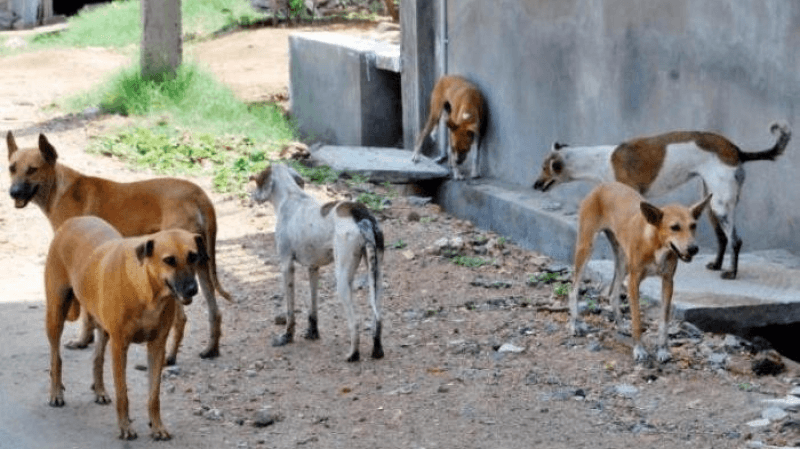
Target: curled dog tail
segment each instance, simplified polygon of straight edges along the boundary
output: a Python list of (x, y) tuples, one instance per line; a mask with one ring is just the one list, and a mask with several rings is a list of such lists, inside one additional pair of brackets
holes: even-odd
[(773, 134), (778, 134), (778, 139), (773, 147), (768, 150), (757, 152), (746, 152), (738, 151), (738, 155), (741, 162), (745, 162), (763, 160), (768, 160), (773, 161), (779, 156), (783, 154), (791, 137), (791, 130), (786, 122), (781, 123), (777, 122), (771, 125), (770, 130)]

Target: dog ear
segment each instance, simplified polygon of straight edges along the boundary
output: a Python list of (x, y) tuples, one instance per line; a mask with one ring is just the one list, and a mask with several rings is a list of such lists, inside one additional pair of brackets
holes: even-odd
[(54, 147), (52, 146), (44, 135), (45, 134), (39, 134), (39, 148), (42, 155), (46, 162), (51, 165), (54, 165), (56, 161), (58, 156), (56, 151)]
[(640, 202), (640, 208), (647, 222), (655, 226), (659, 225), (663, 217), (663, 212), (657, 207), (644, 201)]
[(447, 127), (452, 131), (455, 131), (458, 127), (458, 125), (450, 119), (448, 119), (446, 123)]
[(206, 263), (210, 258), (207, 251), (204, 239), (201, 235), (195, 235), (195, 241), (197, 249), (198, 259), (197, 264), (201, 265)]
[(554, 142), (552, 146), (552, 150), (556, 151), (561, 149), (562, 148), (570, 146), (568, 144), (560, 143), (556, 141), (557, 142)]
[(136, 255), (141, 265), (145, 258), (149, 258), (153, 255), (154, 247), (154, 240), (150, 239), (136, 247)]
[(708, 205), (713, 194), (708, 194), (705, 199), (696, 204), (691, 207), (691, 213), (694, 219), (698, 219), (707, 205)]
[(18, 149), (15, 140), (11, 131), (8, 131), (7, 136), (8, 157), (10, 161), (12, 156)]
[(452, 109), (451, 105), (449, 101), (445, 101), (443, 105), (443, 110), (449, 115), (451, 114), (452, 110)]
[(298, 186), (302, 189), (304, 189), (305, 183), (304, 179), (302, 177), (294, 168), (290, 167), (287, 165), (288, 170), (293, 179)]

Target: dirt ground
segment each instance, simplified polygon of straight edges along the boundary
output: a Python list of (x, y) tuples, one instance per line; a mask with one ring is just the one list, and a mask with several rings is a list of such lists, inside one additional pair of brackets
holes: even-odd
[[(145, 362), (144, 347), (132, 347), (128, 375), (132, 416), (140, 439), (130, 442), (118, 441), (114, 407), (95, 405), (90, 388), (90, 351), (63, 351), (67, 406), (59, 409), (47, 407), (49, 352), (43, 327), (43, 263), (52, 232), (42, 213), (33, 206), (17, 211), (7, 196), (0, 203), (0, 356), (0, 447), (395, 448), (676, 448), (746, 447), (760, 443), (789, 446), (800, 442), (800, 423), (791, 415), (764, 427), (746, 425), (761, 416), (764, 399), (783, 397), (800, 379), (795, 363), (776, 376), (755, 377), (749, 366), (756, 356), (723, 335), (699, 334), (689, 326), (674, 325), (674, 361), (664, 365), (634, 366), (628, 341), (607, 321), (607, 303), (586, 318), (596, 330), (585, 338), (571, 338), (565, 330), (566, 312), (552, 285), (529, 283), (530, 275), (561, 270), (555, 262), (441, 212), (436, 205), (416, 206), (398, 195), (378, 217), (386, 236), (384, 315), (385, 359), (346, 363), (347, 329), (330, 268), (324, 270), (320, 288), (320, 341), (298, 340), (283, 348), (271, 347), (271, 338), (283, 331), (276, 321), (284, 311), (273, 238), (275, 219), (271, 206), (255, 206), (248, 201), (212, 193), (220, 223), (217, 250), (221, 281), (237, 302), (222, 302), (223, 332), (220, 358), (203, 361), (197, 356), (208, 338), (205, 304), (199, 296), (188, 309), (189, 325), (177, 365), (164, 371), (161, 412), (174, 440), (156, 443), (147, 436), (146, 374), (133, 366)], [(44, 51), (3, 58), (0, 68), (0, 129), (13, 129), (22, 145), (33, 145), (37, 134), (44, 131), (59, 151), (60, 161), (85, 173), (120, 180), (146, 179), (153, 174), (133, 171), (116, 161), (83, 153), (88, 141), (108, 127), (126, 123), (120, 117), (68, 117), (48, 106), (59, 97), (87, 89), (128, 62), (126, 57), (106, 49)], [(264, 29), (234, 33), (212, 41), (187, 45), (186, 54), (206, 65), (247, 101), (263, 101), (288, 92), (288, 36), (295, 29)], [(456, 265), (439, 250), (441, 238), (451, 239), (451, 252), (482, 257), (493, 263), (475, 269)], [(329, 187), (308, 187), (320, 200), (352, 196), (352, 186), (342, 181)], [(369, 354), (369, 316), (364, 289), (359, 289), (357, 306), (364, 328), (361, 354)], [(300, 330), (306, 321), (307, 275), (298, 268), (298, 305)], [(369, 35), (371, 28), (336, 26), (336, 31)], [(1, 168), (0, 191), (10, 187), (6, 168)], [(724, 353), (725, 363), (712, 363), (710, 353)], [(192, 179), (210, 192), (210, 179)], [(64, 341), (77, 334), (73, 324), (65, 332)], [(354, 186), (388, 193), (382, 186)]]

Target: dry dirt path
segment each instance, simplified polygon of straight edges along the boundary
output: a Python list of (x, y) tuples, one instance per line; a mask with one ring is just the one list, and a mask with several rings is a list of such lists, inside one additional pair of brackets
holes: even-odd
[[(633, 366), (629, 349), (600, 314), (588, 319), (598, 330), (587, 339), (567, 336), (560, 302), (551, 298), (552, 286), (528, 286), (529, 276), (551, 263), (546, 258), (510, 245), (492, 250), (486, 241), (498, 242), (498, 237), (440, 213), (435, 206), (417, 207), (398, 197), (379, 217), (391, 247), (386, 252), (385, 331), (386, 359), (348, 364), (343, 361), (348, 338), (329, 269), (321, 278), (320, 341), (300, 341), (279, 350), (268, 345), (271, 337), (282, 330), (274, 322), (282, 307), (272, 234), (275, 219), (270, 207), (254, 207), (237, 199), (212, 194), (219, 218), (218, 255), (222, 282), (237, 298), (236, 304), (222, 303), (223, 323), (222, 356), (210, 361), (197, 358), (208, 334), (202, 299), (187, 309), (190, 327), (176, 366), (163, 374), (162, 414), (175, 439), (157, 444), (147, 437), (144, 374), (133, 366), (144, 361), (144, 348), (133, 346), (128, 370), (132, 418), (141, 438), (132, 442), (117, 441), (115, 409), (94, 404), (90, 388), (90, 351), (63, 351), (67, 406), (58, 410), (47, 406), (49, 351), (43, 328), (42, 274), (44, 258), (52, 233), (42, 213), (34, 207), (18, 210), (3, 192), (0, 201), (0, 396), (0, 448), (194, 447), (199, 448), (562, 448), (677, 447), (706, 448), (745, 447), (750, 439), (788, 445), (800, 441), (794, 415), (758, 431), (743, 425), (760, 414), (763, 399), (784, 395), (799, 378), (794, 368), (778, 376), (757, 378), (736, 367), (749, 366), (748, 354), (728, 348), (728, 369), (708, 365), (708, 351), (725, 351), (721, 336), (678, 335), (674, 362), (661, 367)], [(59, 151), (61, 161), (85, 173), (121, 180), (143, 179), (153, 175), (134, 171), (111, 159), (87, 155), (82, 151), (91, 137), (125, 121), (116, 117), (58, 119), (59, 112), (46, 107), (56, 98), (85, 89), (126, 63), (128, 58), (107, 50), (86, 49), (25, 54), (0, 60), (0, 129), (14, 129), (23, 145), (32, 144), (39, 132), (45, 132)], [(187, 54), (205, 64), (247, 100), (261, 101), (286, 91), (288, 74), (287, 29), (242, 32), (187, 47)], [(436, 239), (460, 237), (462, 254), (481, 255), (493, 264), (474, 269), (458, 266), (430, 250)], [(308, 290), (304, 270), (298, 269), (298, 307), (302, 324)], [(308, 187), (319, 198), (348, 195), (342, 183), (332, 190)], [(6, 166), (0, 161), (0, 193), (8, 189)], [(523, 350), (519, 353), (498, 351), (506, 342)], [(193, 179), (210, 192), (209, 179)], [(362, 300), (357, 308), (366, 322), (367, 311)], [(69, 326), (64, 338), (73, 336), (77, 328)], [(363, 27), (342, 32), (368, 33)]]

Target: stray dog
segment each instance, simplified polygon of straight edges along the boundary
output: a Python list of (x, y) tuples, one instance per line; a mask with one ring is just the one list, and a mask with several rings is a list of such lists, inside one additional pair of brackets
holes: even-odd
[(673, 190), (695, 177), (701, 177), (704, 194), (713, 193), (714, 198), (708, 211), (708, 216), (713, 227), (718, 241), (718, 251), (715, 260), (706, 265), (709, 270), (720, 270), (728, 243), (731, 242), (731, 269), (722, 273), (723, 279), (735, 279), (738, 271), (738, 257), (742, 242), (736, 232), (734, 216), (745, 176), (743, 164), (750, 161), (774, 160), (784, 152), (791, 136), (789, 125), (776, 123), (771, 126), (771, 133), (780, 135), (772, 149), (759, 152), (744, 152), (723, 136), (706, 132), (674, 132), (650, 137), (631, 140), (615, 146), (570, 147), (556, 142), (543, 162), (542, 171), (532, 188), (545, 192), (555, 184), (577, 180), (584, 180), (600, 182), (618, 181), (630, 186), (646, 197), (657, 197)]
[(351, 343), (347, 361), (352, 362), (359, 360), (359, 328), (353, 303), (353, 278), (362, 258), (366, 259), (369, 278), (369, 294), (374, 316), (372, 358), (382, 358), (384, 354), (381, 341), (381, 270), (384, 248), (384, 236), (377, 222), (364, 206), (351, 202), (331, 202), (321, 206), (312, 197), (302, 190), (305, 181), (291, 168), (282, 164), (274, 164), (252, 179), (258, 184), (251, 197), (258, 203), (271, 202), (277, 215), (275, 236), (283, 280), (287, 314), (287, 332), (273, 342), (273, 346), (282, 346), (292, 342), (295, 328), (294, 305), (294, 261), (308, 268), (311, 296), (311, 308), (308, 319), (309, 326), (305, 334), (305, 339), (319, 339), (317, 321), (317, 292), (320, 267), (334, 262), (338, 295), (344, 307), (348, 322)]
[(614, 182), (598, 185), (581, 203), (579, 213), (579, 223), (575, 254), (575, 268), (572, 291), (569, 296), (570, 321), (569, 328), (573, 336), (585, 333), (585, 325), (579, 321), (577, 304), (583, 269), (592, 253), (594, 237), (602, 230), (610, 241), (615, 257), (615, 269), (610, 296), (616, 322), (621, 323), (619, 299), (624, 278), (628, 276), (628, 299), (631, 311), (634, 359), (639, 362), (648, 359), (648, 354), (641, 342), (641, 324), (639, 310), (639, 284), (646, 276), (660, 275), (662, 283), (662, 312), (658, 337), (658, 348), (657, 357), (660, 362), (666, 362), (671, 358), (667, 344), (667, 328), (671, 315), (671, 304), (673, 289), (673, 279), (679, 259), (689, 263), (699, 250), (695, 242), (696, 222), (711, 198), (710, 194), (698, 203), (690, 207), (674, 204), (659, 208), (646, 202), (638, 192), (624, 184)]
[(106, 344), (110, 342), (120, 439), (133, 439), (137, 436), (130, 424), (126, 377), (127, 351), (131, 343), (147, 343), (150, 393), (148, 404), (152, 438), (159, 440), (171, 439), (160, 418), (160, 393), (161, 373), (165, 360), (166, 339), (177, 311), (178, 301), (187, 306), (199, 289), (194, 275), (208, 256), (201, 236), (179, 229), (173, 229), (138, 238), (125, 238), (110, 224), (97, 217), (87, 216), (66, 220), (56, 232), (47, 257), (45, 271), (46, 303), (46, 326), (51, 352), (51, 379), (49, 404), (57, 408), (64, 405), (60, 340), (65, 320), (76, 320), (82, 308), (86, 310), (98, 324), (99, 334), (93, 363), (95, 402), (105, 404), (111, 402), (104, 386), (103, 369)]
[(478, 149), (481, 135), (481, 128), (484, 117), (484, 100), (476, 86), (459, 76), (442, 76), (437, 82), (431, 95), (430, 106), (430, 111), (427, 121), (416, 142), (412, 158), (415, 163), (419, 161), (423, 142), (426, 136), (430, 134), (434, 138), (441, 117), (445, 114), (446, 125), (449, 129), (450, 143), (448, 157), (454, 179), (464, 179), (456, 165), (463, 163), (471, 149), (473, 153), (471, 177), (475, 178), (479, 177), (478, 169), (479, 159)]
[[(92, 215), (104, 219), (126, 237), (143, 235), (169, 229), (182, 229), (202, 236), (209, 257), (197, 272), (201, 288), (207, 303), (210, 326), (210, 341), (199, 357), (210, 358), (218, 356), (222, 317), (216, 302), (215, 290), (230, 302), (232, 297), (220, 286), (216, 272), (215, 249), (217, 228), (215, 210), (209, 198), (199, 186), (185, 180), (166, 178), (128, 183), (119, 183), (101, 178), (86, 176), (57, 162), (57, 152), (44, 135), (39, 135), (38, 148), (19, 149), (10, 131), (7, 140), (11, 183), (10, 194), (17, 208), (24, 208), (30, 201), (39, 206), (48, 219), (54, 232), (70, 217)], [(183, 337), (186, 320), (183, 310), (179, 306), (172, 345), (167, 360), (169, 366), (175, 363), (179, 346)], [(82, 316), (82, 332), (78, 340), (67, 345), (71, 348), (83, 348), (92, 341), (92, 323), (86, 315)]]

